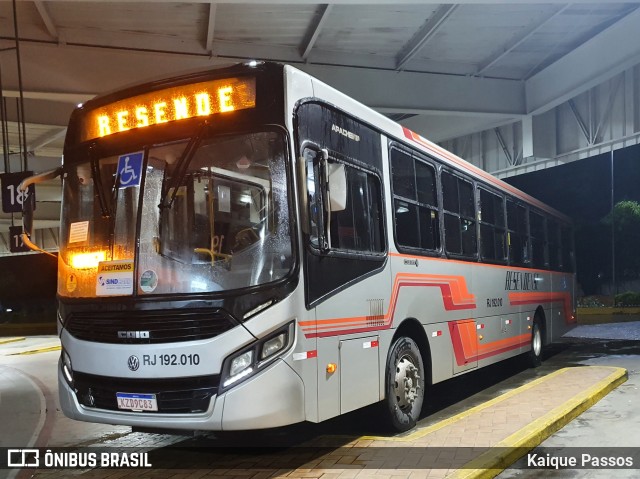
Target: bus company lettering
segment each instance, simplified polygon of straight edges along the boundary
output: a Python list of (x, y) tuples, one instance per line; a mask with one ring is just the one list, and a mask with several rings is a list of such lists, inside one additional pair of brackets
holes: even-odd
[(506, 291), (529, 291), (538, 290), (538, 283), (540, 280), (540, 275), (537, 273), (514, 271), (506, 271), (505, 288)]
[(336, 132), (343, 136), (347, 137), (348, 139), (353, 140), (359, 142), (360, 140), (360, 136), (339, 126), (335, 124), (332, 124), (332, 131)]

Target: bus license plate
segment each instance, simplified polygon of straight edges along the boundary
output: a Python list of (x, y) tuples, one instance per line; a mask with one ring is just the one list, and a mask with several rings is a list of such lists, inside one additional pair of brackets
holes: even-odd
[(155, 394), (147, 394), (125, 393), (118, 392), (116, 395), (118, 408), (123, 410), (144, 411), (158, 411), (157, 400)]

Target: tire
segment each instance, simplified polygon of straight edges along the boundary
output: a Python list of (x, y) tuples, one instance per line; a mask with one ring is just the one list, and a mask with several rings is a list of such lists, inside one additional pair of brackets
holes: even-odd
[(531, 343), (531, 349), (528, 354), (528, 362), (530, 367), (535, 368), (541, 365), (542, 361), (543, 344), (542, 329), (540, 320), (536, 316), (533, 322), (532, 330)]
[(392, 345), (387, 359), (385, 379), (385, 392), (384, 409), (387, 415), (389, 427), (395, 431), (403, 432), (413, 428), (419, 418), (422, 408), (425, 390), (425, 370), (422, 358), (417, 344), (410, 337), (399, 337)]

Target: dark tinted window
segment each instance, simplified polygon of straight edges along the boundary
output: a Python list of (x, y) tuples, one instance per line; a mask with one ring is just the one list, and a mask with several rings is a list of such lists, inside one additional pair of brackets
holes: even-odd
[(545, 218), (541, 215), (530, 210), (529, 217), (529, 221), (532, 253), (531, 262), (533, 267), (538, 268), (544, 268), (546, 265), (546, 248), (547, 246), (546, 241)]
[(506, 260), (505, 236), (504, 221), (504, 201), (503, 197), (480, 188), (480, 208), (481, 216), (480, 236), (481, 254), (483, 260), (491, 262), (501, 262)]
[(474, 188), (472, 183), (447, 171), (441, 173), (443, 193), (443, 200), (445, 219), (445, 244), (447, 252), (458, 255), (475, 256), (477, 251), (477, 236), (475, 218)]
[(573, 238), (573, 230), (569, 227), (561, 227), (561, 241), (562, 263), (562, 270), (566, 272), (574, 272), (574, 261)]
[(511, 200), (507, 200), (507, 217), (509, 263), (523, 266), (529, 263), (528, 236), (527, 232), (526, 209), (523, 205), (518, 204)]
[(373, 174), (357, 168), (346, 166), (347, 188), (347, 199), (346, 208), (342, 211), (332, 212), (330, 227), (331, 248), (365, 252), (382, 252), (384, 249), (381, 214), (382, 210), (382, 199), (379, 179)]
[(392, 168), (392, 180), (394, 200), (394, 214), (396, 237), (398, 244), (402, 246), (427, 250), (436, 250), (440, 248), (439, 216), (437, 195), (436, 171), (433, 165), (420, 158), (393, 147), (390, 152)]

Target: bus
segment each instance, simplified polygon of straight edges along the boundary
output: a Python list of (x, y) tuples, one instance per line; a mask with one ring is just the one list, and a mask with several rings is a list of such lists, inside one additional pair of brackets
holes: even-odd
[(77, 420), (153, 429), (228, 431), (277, 427), (306, 421), (317, 423), (378, 402), (390, 427), (400, 432), (415, 427), (431, 385), (518, 355), (526, 355), (533, 366), (539, 363), (545, 347), (575, 325), (572, 223), (568, 217), (292, 66), (265, 62), (250, 62), (138, 85), (91, 99), (72, 113), (65, 141), (61, 170), (27, 180), (22, 186), (61, 174), (63, 182), (58, 278), (58, 325), (62, 348), (58, 371), (60, 403), (66, 416)]

